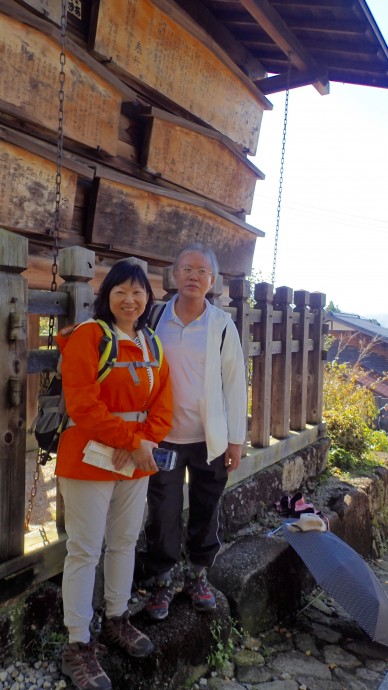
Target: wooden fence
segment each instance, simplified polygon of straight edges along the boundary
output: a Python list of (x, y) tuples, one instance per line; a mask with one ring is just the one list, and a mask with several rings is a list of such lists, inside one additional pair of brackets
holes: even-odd
[[(27, 315), (56, 315), (59, 327), (88, 319), (95, 298), (90, 283), (94, 275), (95, 253), (82, 247), (61, 248), (58, 259), (59, 274), (64, 281), (56, 291), (29, 290), (22, 273), (27, 268), (28, 241), (20, 236), (0, 229), (0, 369), (1, 410), (0, 419), (0, 599), (61, 572), (65, 550), (65, 537), (59, 491), (57, 501), (57, 518), (39, 548), (29, 546), (24, 527), (25, 521), (26, 406), (28, 377), (39, 372), (55, 370), (58, 354), (56, 350), (39, 349), (29, 350), (27, 344)], [(238, 470), (230, 476), (228, 486), (246, 480), (253, 474), (316, 441), (322, 434), (322, 387), (324, 354), (323, 337), (325, 330), (324, 295), (282, 287), (273, 292), (272, 285), (265, 283), (256, 284), (252, 293), (250, 282), (243, 278), (235, 278), (229, 282), (230, 303), (225, 309), (230, 312), (239, 332), (245, 357), (249, 382), (249, 411), (245, 456)], [(219, 306), (224, 295), (222, 276), (217, 276), (211, 301)], [(163, 284), (167, 300), (173, 291), (171, 267), (164, 270)]]

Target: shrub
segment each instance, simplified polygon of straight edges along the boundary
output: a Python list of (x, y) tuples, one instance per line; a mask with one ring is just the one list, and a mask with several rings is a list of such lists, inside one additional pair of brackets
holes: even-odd
[(374, 451), (384, 449), (388, 444), (387, 437), (384, 432), (377, 432), (374, 428), (374, 421), (377, 417), (378, 411), (372, 391), (359, 384), (357, 380), (358, 368), (334, 361), (326, 365), (323, 388), (324, 418), (327, 425), (328, 434), (332, 440), (332, 444), (329, 454), (329, 467), (336, 467), (348, 472), (355, 469), (364, 463), (370, 463)]

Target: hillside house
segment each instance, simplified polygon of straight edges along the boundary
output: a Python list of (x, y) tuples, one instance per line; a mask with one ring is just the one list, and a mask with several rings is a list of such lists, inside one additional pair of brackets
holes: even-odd
[(351, 314), (329, 311), (327, 315), (329, 327), (329, 333), (334, 339), (328, 351), (328, 361), (337, 359), (339, 363), (348, 363), (352, 366), (358, 365), (359, 369), (357, 376), (359, 383), (373, 391), (378, 409), (388, 403), (388, 329), (379, 325), (377, 321), (361, 317), (355, 314)]

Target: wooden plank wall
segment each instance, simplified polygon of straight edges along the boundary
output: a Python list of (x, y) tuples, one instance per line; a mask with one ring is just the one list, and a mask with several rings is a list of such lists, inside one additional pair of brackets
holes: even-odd
[[(198, 240), (212, 243), (219, 257), (222, 273), (228, 277), (250, 273), (256, 239), (264, 233), (245, 222), (251, 208), (256, 182), (265, 176), (246, 156), (256, 152), (263, 112), (272, 105), (220, 45), (171, 0), (82, 0), (69, 6), (65, 50), (63, 171), (60, 223), (60, 247), (78, 245), (96, 250), (97, 259), (111, 263), (120, 256), (135, 255), (147, 260), (152, 281), (154, 267), (166, 265), (187, 241)], [(47, 4), (44, 0), (0, 0), (0, 159), (2, 163), (0, 217), (2, 227), (29, 237), (29, 266), (39, 257), (39, 272), (31, 271), (32, 287), (41, 287), (49, 270), (55, 192), (61, 38), (59, 29), (61, 2)], [(108, 227), (106, 210), (107, 192), (111, 201)], [(242, 56), (233, 44), (230, 55)]]
[[(195, 239), (211, 243), (215, 249), (226, 281), (249, 274), (256, 242), (264, 233), (247, 223), (256, 183), (265, 177), (247, 158), (256, 152), (263, 112), (272, 106), (237, 64), (244, 52), (235, 45), (221, 47), (213, 20), (211, 36), (171, 0), (81, 0), (69, 4), (65, 45), (63, 116), (63, 151), (59, 224), (59, 247), (65, 250), (75, 246), (95, 253), (96, 271), (89, 288), (95, 293), (102, 278), (115, 260), (128, 254), (147, 261), (151, 282), (159, 298), (163, 270), (183, 245)], [(58, 112), (60, 101), (61, 3), (44, 0), (0, 0), (0, 227), (29, 245), (22, 279), (15, 268), (12, 280), (19, 300), (24, 289), (49, 289), (52, 281), (52, 251), (58, 156)], [(12, 492), (24, 471), (12, 457), (21, 453), (5, 430), (20, 422), (22, 428), (32, 420), (38, 382), (35, 374), (30, 379), (27, 392), (14, 379), (14, 406), (3, 421), (6, 442), (1, 449), (2, 466), (14, 468), (0, 477)], [(17, 339), (11, 347), (13, 353), (39, 343), (38, 318), (29, 315), (26, 341)], [(23, 517), (21, 510), (15, 517), (17, 528), (9, 543), (0, 543), (0, 552), (10, 555), (21, 552), (19, 528)], [(29, 401), (26, 419), (19, 415), (17, 387), (21, 396)], [(0, 508), (0, 520), (10, 521), (9, 502)]]

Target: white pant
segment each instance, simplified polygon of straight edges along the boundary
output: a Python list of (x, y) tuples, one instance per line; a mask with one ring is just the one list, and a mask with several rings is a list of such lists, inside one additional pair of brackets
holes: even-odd
[(59, 477), (59, 484), (65, 507), (65, 526), (68, 537), (67, 544), (67, 554), (64, 565), (62, 591), (64, 611), (64, 622), (69, 632), (69, 642), (90, 642), (89, 626), (93, 616), (92, 603), (95, 579), (95, 570), (100, 558), (102, 544), (105, 536), (106, 547), (104, 562), (104, 589), (107, 617), (118, 616), (126, 610), (131, 594), (135, 556), (135, 548), (142, 523), (149, 477), (127, 481), (94, 481), (78, 480)]

